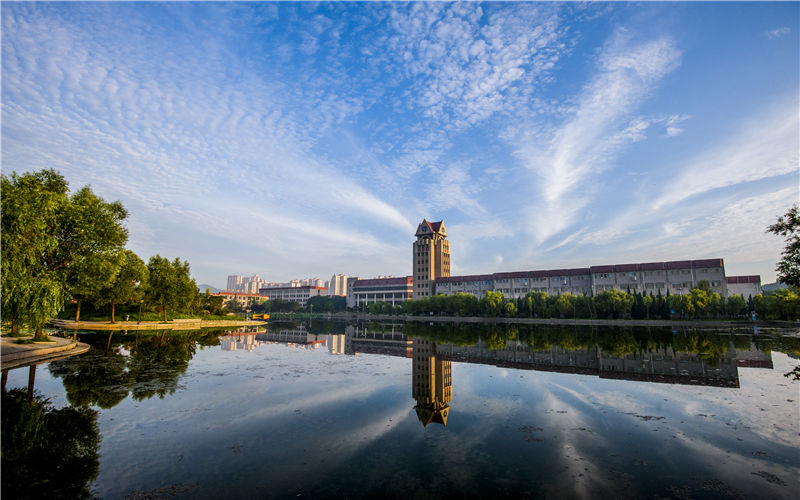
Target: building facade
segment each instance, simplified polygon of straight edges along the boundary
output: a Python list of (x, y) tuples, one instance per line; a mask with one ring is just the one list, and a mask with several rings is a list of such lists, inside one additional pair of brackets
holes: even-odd
[(450, 276), (450, 253), (446, 230), (443, 221), (435, 222), (429, 222), (423, 219), (416, 231), (416, 240), (413, 245), (413, 254), (412, 258), (413, 266), (413, 299), (432, 296), (436, 294), (436, 279)]
[(347, 296), (347, 290), (348, 276), (341, 274), (334, 274), (331, 278), (329, 282), (328, 289), (328, 294), (332, 296)]
[(270, 299), (269, 295), (262, 294), (239, 292), (232, 292), (226, 291), (224, 292), (212, 293), (209, 295), (223, 297), (223, 305), (227, 306), (234, 301), (244, 308), (247, 308), (254, 304), (261, 303)]
[(352, 308), (379, 302), (397, 305), (413, 297), (413, 280), (411, 276), (399, 278), (390, 278), (358, 279), (354, 281), (348, 286), (348, 290), (346, 302), (347, 307)]
[(726, 279), (727, 283), (728, 295), (742, 295), (744, 299), (762, 294), (761, 279), (759, 275), (752, 275), (748, 276), (731, 276)]
[(327, 295), (327, 289), (323, 287), (306, 285), (307, 286), (299, 286), (271, 288), (261, 288), (259, 293), (270, 296), (270, 300), (280, 300), (299, 303), (301, 306), (305, 306), (310, 297)]
[(660, 262), (595, 266), (582, 268), (513, 272), (476, 275), (442, 277), (435, 280), (435, 294), (451, 295), (467, 292), (481, 298), (487, 291), (498, 291), (511, 298), (523, 297), (530, 292), (544, 292), (551, 296), (565, 293), (595, 295), (612, 289), (649, 294), (687, 294), (703, 280), (708, 282), (711, 290), (727, 297), (732, 281), (737, 287), (733, 293), (746, 295), (739, 289), (752, 293), (757, 289), (760, 294), (760, 276), (726, 278), (723, 259), (707, 259), (702, 260)]

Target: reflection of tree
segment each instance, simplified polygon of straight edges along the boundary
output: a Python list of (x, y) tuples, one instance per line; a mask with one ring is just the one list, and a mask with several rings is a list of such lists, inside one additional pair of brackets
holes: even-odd
[[(156, 396), (163, 397), (174, 392), (178, 387), (178, 379), (185, 372), (198, 346), (218, 346), (219, 336), (230, 330), (218, 329), (193, 332), (143, 332), (125, 335), (118, 333), (112, 335), (98, 334), (84, 335), (81, 340), (93, 346), (89, 352), (81, 356), (50, 363), (49, 370), (54, 376), (62, 378), (69, 402), (77, 407), (94, 405), (106, 409), (113, 407), (123, 400), (131, 393), (135, 399), (140, 400)], [(124, 350), (130, 352), (126, 356)]]
[(83, 406), (96, 405), (101, 408), (106, 409), (114, 407), (126, 397), (128, 392), (127, 358), (116, 349), (110, 349), (110, 339), (101, 348), (102, 336), (86, 336), (94, 338), (90, 340), (82, 338), (82, 341), (90, 342), (93, 348), (88, 354), (50, 363), (48, 367), (51, 374), (63, 379), (63, 384), (66, 390), (69, 403), (74, 406)]
[(88, 486), (99, 470), (97, 412), (91, 409), (68, 407), (55, 410), (48, 400), (40, 397), (29, 400), (24, 390), (16, 389), (2, 394), (2, 496), (9, 498), (91, 498)]
[[(736, 335), (696, 329), (685, 329), (677, 332), (671, 328), (649, 327), (599, 327), (577, 325), (569, 327), (564, 326), (504, 324), (436, 324), (416, 322), (410, 322), (403, 325), (403, 332), (406, 336), (428, 339), (436, 342), (470, 346), (483, 342), (491, 349), (503, 349), (508, 341), (516, 340), (537, 350), (548, 350), (556, 346), (568, 351), (585, 350), (599, 348), (604, 352), (620, 357), (632, 354), (651, 352), (661, 349), (671, 349), (675, 351), (692, 353), (712, 365), (716, 365), (732, 346), (742, 350), (749, 350), (752, 337), (748, 335)], [(763, 351), (773, 350), (800, 356), (800, 338), (781, 336), (755, 338), (756, 346)]]
[(139, 401), (158, 395), (161, 399), (166, 395), (174, 393), (178, 386), (178, 379), (186, 370), (190, 361), (196, 352), (195, 338), (182, 333), (172, 333), (168, 335), (166, 331), (161, 334), (140, 339), (138, 343), (130, 347), (129, 368), (128, 376), (130, 390), (133, 398)]

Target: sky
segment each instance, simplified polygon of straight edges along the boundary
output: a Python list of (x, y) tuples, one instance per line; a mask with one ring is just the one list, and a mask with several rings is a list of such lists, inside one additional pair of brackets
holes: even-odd
[(156, 254), (189, 260), (196, 282), (224, 288), (228, 274), (253, 275), (274, 281), (333, 275), (410, 275), (414, 231), (423, 218), (446, 221), (453, 275), (723, 257), (727, 275), (760, 274), (764, 283), (772, 282), (784, 241), (764, 230), (800, 198), (800, 35), (800, 4), (794, 3), (226, 3), (2, 3), (2, 173), (57, 169), (75, 190), (87, 184), (106, 200), (120, 200), (128, 210), (129, 247), (145, 260)]

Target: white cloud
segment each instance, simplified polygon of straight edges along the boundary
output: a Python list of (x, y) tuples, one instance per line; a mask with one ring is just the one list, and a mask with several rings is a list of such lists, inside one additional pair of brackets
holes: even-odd
[(670, 183), (665, 192), (654, 201), (653, 206), (656, 210), (708, 192), (717, 189), (798, 171), (798, 134), (800, 130), (796, 101), (792, 99), (751, 119), (738, 132), (714, 147), (689, 160)]
[(781, 27), (777, 28), (768, 31), (764, 34), (771, 39), (782, 37), (791, 34), (791, 29), (787, 27)]
[(621, 33), (610, 41), (599, 56), (600, 70), (577, 98), (575, 110), (567, 121), (549, 139), (527, 138), (517, 151), (517, 157), (536, 174), (536, 182), (541, 199), (531, 211), (540, 215), (533, 222), (531, 230), (540, 242), (565, 229), (575, 220), (592, 195), (591, 179), (607, 168), (609, 160), (617, 153), (623, 144), (639, 139), (651, 121), (641, 119), (625, 123), (625, 119), (649, 93), (662, 77), (678, 65), (680, 53), (671, 39), (664, 37), (638, 44), (631, 42)]

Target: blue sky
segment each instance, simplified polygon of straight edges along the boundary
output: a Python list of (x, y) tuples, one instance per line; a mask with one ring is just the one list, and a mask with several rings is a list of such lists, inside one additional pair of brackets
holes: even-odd
[(227, 274), (255, 274), (273, 280), (344, 273), (364, 276), (409, 274), (414, 229), (422, 219), (445, 220), (451, 242), (453, 274), (579, 267), (604, 264), (723, 257), (728, 275), (761, 274), (763, 283), (773, 281), (783, 242), (763, 230), (800, 197), (798, 165), (799, 3), (410, 3), (2, 3), (2, 172), (56, 168), (77, 188), (88, 183), (105, 199), (120, 199), (129, 210), (130, 248), (146, 259), (155, 253), (189, 260), (198, 283), (224, 286)]

